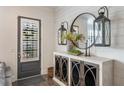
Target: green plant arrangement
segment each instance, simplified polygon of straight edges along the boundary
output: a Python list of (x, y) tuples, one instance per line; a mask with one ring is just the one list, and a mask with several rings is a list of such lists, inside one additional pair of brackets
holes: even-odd
[(74, 55), (79, 55), (83, 53), (79, 50), (78, 51), (79, 46), (78, 48), (78, 42), (81, 41), (82, 41), (86, 38), (82, 35), (84, 34), (73, 34), (72, 32), (68, 32), (63, 38), (69, 41), (70, 43), (71, 41), (71, 45), (72, 43), (70, 50), (69, 48), (68, 53)]

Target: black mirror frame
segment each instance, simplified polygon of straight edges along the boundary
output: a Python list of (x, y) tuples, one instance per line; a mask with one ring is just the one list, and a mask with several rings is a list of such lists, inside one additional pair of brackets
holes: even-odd
[[(70, 32), (74, 31), (73, 30), (73, 27), (74, 23), (79, 16), (86, 14), (88, 14), (92, 16), (96, 19), (95, 15), (91, 13), (87, 12), (85, 12), (80, 14), (79, 14), (73, 21), (70, 28)], [(87, 49), (92, 47), (95, 43), (95, 37), (94, 40), (93, 45), (92, 43), (89, 47), (83, 48), (77, 47), (80, 49)], [(94, 34), (95, 34), (95, 30), (94, 23), (93, 24)], [(96, 35), (94, 35), (94, 36), (95, 36)]]

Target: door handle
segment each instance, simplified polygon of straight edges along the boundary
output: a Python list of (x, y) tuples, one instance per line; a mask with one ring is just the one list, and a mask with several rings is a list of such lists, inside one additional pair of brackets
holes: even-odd
[(22, 55), (18, 54), (18, 57), (21, 58), (21, 56)]

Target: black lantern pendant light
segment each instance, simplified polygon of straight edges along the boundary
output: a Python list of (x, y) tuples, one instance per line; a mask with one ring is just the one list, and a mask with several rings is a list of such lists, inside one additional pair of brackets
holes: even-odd
[[(111, 44), (111, 23), (109, 22), (111, 22), (109, 18), (108, 17), (109, 13), (108, 15), (108, 10), (106, 6), (102, 6), (104, 7), (101, 7), (98, 11), (99, 16), (95, 19), (94, 23), (95, 29), (95, 35), (96, 37), (95, 46), (110, 46)], [(105, 11), (107, 14), (107, 16), (105, 16)]]
[[(61, 45), (66, 45), (67, 44), (67, 40), (63, 38), (65, 37), (64, 36), (67, 34), (68, 24), (65, 20), (65, 22), (62, 22), (61, 25), (61, 26), (58, 30), (58, 44)], [(65, 24), (66, 22), (66, 27), (65, 29)]]

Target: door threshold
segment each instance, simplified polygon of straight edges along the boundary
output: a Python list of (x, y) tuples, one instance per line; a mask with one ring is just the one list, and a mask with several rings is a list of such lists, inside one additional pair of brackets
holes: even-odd
[(35, 75), (23, 78), (19, 79), (16, 80), (20, 81), (18, 80), (23, 80), (35, 77), (40, 76), (42, 75), (40, 74), (36, 75)]

